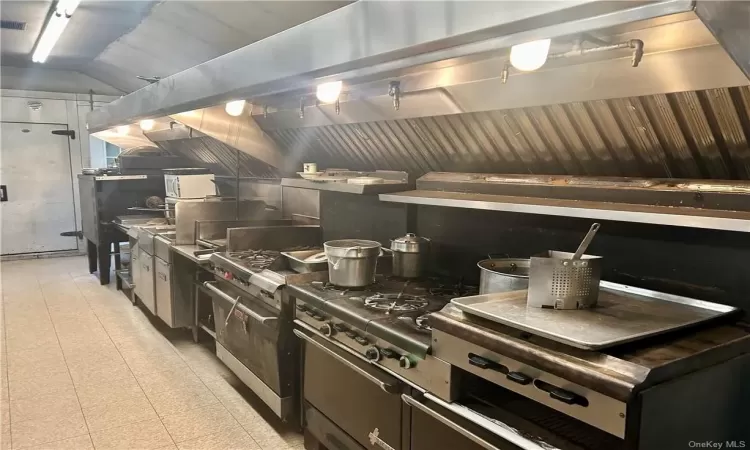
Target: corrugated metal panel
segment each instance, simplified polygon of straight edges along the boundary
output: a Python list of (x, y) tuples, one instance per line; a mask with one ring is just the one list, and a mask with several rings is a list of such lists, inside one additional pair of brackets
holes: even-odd
[(345, 167), (355, 170), (390, 169), (406, 170), (416, 175), (431, 171), (455, 171), (613, 176), (637, 176), (678, 178), (750, 179), (750, 86), (732, 88), (575, 103), (506, 110), (354, 124), (268, 131), (269, 135), (296, 161), (315, 161), (322, 167)]
[(176, 156), (181, 156), (195, 162), (197, 166), (209, 168), (215, 173), (221, 175), (236, 175), (239, 157), (239, 168), (240, 176), (249, 176), (263, 178), (275, 178), (279, 176), (275, 170), (266, 164), (211, 137), (205, 136), (196, 138), (165, 141), (160, 141), (159, 145), (170, 153)]

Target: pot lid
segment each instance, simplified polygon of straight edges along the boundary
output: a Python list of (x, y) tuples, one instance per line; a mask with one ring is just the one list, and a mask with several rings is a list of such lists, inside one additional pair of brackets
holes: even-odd
[(430, 239), (418, 236), (413, 233), (408, 233), (404, 236), (396, 238), (391, 241), (391, 249), (395, 251), (414, 252), (423, 251), (430, 244)]

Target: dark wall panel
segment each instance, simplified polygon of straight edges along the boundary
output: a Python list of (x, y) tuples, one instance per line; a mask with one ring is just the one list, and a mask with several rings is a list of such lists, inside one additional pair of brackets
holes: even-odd
[[(747, 234), (614, 222), (602, 222), (602, 226), (587, 253), (604, 256), (603, 279), (610, 281), (738, 306), (750, 313), (750, 238)], [(416, 229), (419, 234), (432, 239), (436, 266), (442, 272), (464, 277), (469, 282), (478, 282), (479, 272), (476, 263), (491, 253), (516, 257), (526, 257), (548, 250), (574, 251), (592, 223), (590, 220), (425, 206), (419, 206)]]
[(375, 240), (386, 246), (390, 246), (390, 239), (401, 236), (409, 231), (410, 215), (413, 208), (407, 205), (395, 203), (380, 202), (377, 196), (361, 195), (324, 191), (320, 191), (320, 217), (323, 230), (324, 241), (330, 240), (354, 238)]

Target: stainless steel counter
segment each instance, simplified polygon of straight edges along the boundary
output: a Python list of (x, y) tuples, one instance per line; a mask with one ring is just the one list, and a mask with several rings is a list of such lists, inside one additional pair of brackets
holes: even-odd
[(203, 248), (193, 244), (180, 245), (172, 244), (172, 249), (176, 252), (183, 256), (200, 265), (206, 265), (209, 261), (209, 254), (203, 255), (199, 257), (195, 256), (194, 252), (200, 250), (204, 250)]

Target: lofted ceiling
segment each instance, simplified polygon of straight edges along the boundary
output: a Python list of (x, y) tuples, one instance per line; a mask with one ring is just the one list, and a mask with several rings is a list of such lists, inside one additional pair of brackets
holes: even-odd
[[(208, 0), (196, 1), (173, 0), (155, 1), (132, 0), (128, 1), (83, 0), (43, 68), (80, 72), (124, 92), (131, 92), (147, 85), (136, 75), (165, 77), (237, 49), (336, 9), (349, 3), (340, 1), (212, 1)], [(0, 39), (2, 66), (32, 67), (31, 54), (52, 5), (52, 1), (19, 0), (3, 0), (0, 9), (1, 19), (26, 22), (26, 29), (21, 31), (2, 29)]]

